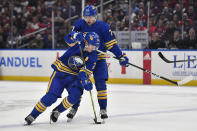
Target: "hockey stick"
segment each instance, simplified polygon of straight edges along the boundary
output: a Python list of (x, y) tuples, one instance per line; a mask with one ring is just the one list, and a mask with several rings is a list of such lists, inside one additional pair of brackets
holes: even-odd
[[(91, 90), (89, 91), (92, 105), (95, 118), (93, 119), (96, 125), (97, 124), (102, 124), (102, 122), (98, 122), (97, 119), (95, 107), (93, 99)], [(84, 66), (86, 69), (86, 65), (85, 60), (83, 54), (83, 52), (81, 46), (81, 42), (78, 42), (78, 43), (80, 50), (81, 56), (83, 60), (85, 66)]]
[[(178, 86), (180, 86), (187, 83), (192, 80), (193, 80), (193, 76), (189, 76), (182, 80), (177, 82), (164, 77), (150, 71), (138, 66), (131, 63), (127, 63), (130, 65), (144, 71), (145, 72), (146, 72), (155, 76), (156, 77), (157, 77), (169, 82)], [(113, 58), (118, 60), (122, 60), (118, 58), (109, 54), (99, 50), (97, 50), (98, 52), (112, 57)]]
[(164, 56), (160, 51), (158, 54), (161, 59), (167, 63), (183, 62), (192, 61), (193, 61), (197, 60), (197, 59), (193, 59), (183, 60), (179, 60), (173, 61), (169, 60), (165, 57)]

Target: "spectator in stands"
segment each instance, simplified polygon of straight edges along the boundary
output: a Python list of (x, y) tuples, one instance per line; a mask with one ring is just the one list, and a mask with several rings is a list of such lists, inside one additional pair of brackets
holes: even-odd
[(195, 28), (190, 28), (188, 35), (184, 41), (185, 45), (188, 47), (186, 48), (193, 49), (197, 49), (197, 38), (196, 33), (194, 29)]
[(154, 16), (151, 16), (149, 20), (149, 34), (152, 38), (152, 34), (155, 32), (156, 28), (155, 24), (154, 23)]
[(152, 39), (149, 43), (149, 49), (153, 49), (166, 48), (166, 46), (164, 42), (164, 41), (161, 40), (159, 35), (156, 31), (156, 33), (153, 33), (152, 38)]
[(173, 35), (173, 37), (172, 41), (169, 42), (168, 47), (170, 49), (182, 49), (183, 42), (180, 38), (180, 34), (179, 31), (176, 30)]
[[(23, 35), (26, 35), (35, 31), (36, 30), (32, 27), (32, 23), (31, 22), (27, 22), (26, 28), (25, 29), (23, 33)], [(32, 35), (27, 37), (26, 36), (25, 41), (26, 43), (33, 39), (34, 37)]]
[(187, 10), (188, 18), (194, 20), (192, 21), (197, 20), (197, 15), (194, 11), (194, 7), (191, 5), (190, 5)]
[(44, 40), (43, 38), (44, 44), (44, 48), (47, 49), (51, 49), (52, 47), (52, 35), (51, 34), (47, 34), (45, 35), (44, 36)]
[(178, 29), (176, 27), (174, 21), (169, 21), (167, 27), (166, 31), (163, 37), (163, 38), (168, 44), (170, 40), (171, 41), (172, 41), (174, 32), (176, 32), (174, 31)]
[(131, 24), (131, 31), (142, 31), (146, 29), (147, 28), (142, 26), (139, 24), (139, 20), (135, 15), (133, 22)]
[(179, 20), (182, 18), (182, 12), (181, 5), (178, 3), (177, 3), (174, 8), (173, 13), (174, 14), (176, 14), (177, 15)]
[(168, 23), (167, 22), (172, 20), (172, 14), (169, 10), (168, 6), (165, 6), (162, 11), (160, 15), (163, 15), (164, 20), (163, 18), (164, 22), (164, 23)]
[(147, 25), (147, 21), (146, 23), (147, 19), (147, 18), (145, 14), (144, 15), (144, 10), (143, 9), (139, 9), (138, 14), (137, 12), (137, 17), (139, 21), (140, 26), (144, 27), (145, 26)]
[[(62, 47), (61, 44), (62, 31), (59, 29), (66, 28), (67, 31), (71, 27), (64, 27), (65, 23), (72, 22), (74, 20), (69, 18), (69, 7), (71, 10), (71, 16), (77, 15), (81, 16), (81, 1), (77, 0), (71, 0), (71, 6), (69, 6), (69, 1), (63, 0), (41, 0), (37, 1), (31, 0), (14, 0), (14, 17), (13, 15), (14, 22), (14, 26), (17, 27), (18, 35), (24, 35), (35, 31), (41, 28), (46, 27), (51, 30), (51, 23), (52, 3), (53, 5), (55, 20), (55, 35), (57, 38), (57, 42), (58, 48)], [(158, 32), (161, 40), (172, 39), (172, 34), (174, 29), (168, 28), (165, 34), (164, 26), (170, 23), (174, 22), (176, 30), (182, 31), (182, 24), (184, 29), (183, 31), (184, 37), (188, 38), (187, 33), (192, 26), (197, 31), (197, 13), (194, 12), (197, 11), (197, 0), (150, 0), (150, 12), (149, 31), (150, 37), (152, 33)], [(132, 10), (132, 14), (128, 15), (128, 3), (121, 1), (112, 1), (111, 3), (104, 5), (105, 12), (103, 20), (109, 24), (113, 30), (122, 31), (128, 30), (130, 23), (132, 28), (129, 30), (136, 31), (141, 31), (146, 29), (147, 21), (147, 0), (133, 0), (131, 4)], [(10, 10), (9, 1), (1, 1), (0, 8), (0, 33), (1, 39), (3, 38), (4, 43), (9, 43), (6, 41), (10, 39), (10, 33), (11, 28), (10, 24), (11, 16)], [(100, 4), (100, 1), (92, 0), (86, 0), (86, 2), (96, 5)], [(27, 36), (22, 42), (22, 44), (26, 44), (30, 41)], [(45, 31), (39, 33), (48, 37), (47, 38), (51, 36)], [(30, 22), (33, 29), (29, 28), (29, 24)], [(35, 34), (30, 38), (35, 39)], [(50, 46), (44, 46), (50, 49)], [(108, 2), (108, 0), (104, 0), (104, 2)], [(129, 21), (129, 17), (131, 17), (131, 21)], [(11, 47), (7, 45), (6, 48)], [(186, 19), (185, 15), (187, 15), (187, 19)], [(182, 18), (186, 20), (182, 21)], [(160, 23), (163, 26), (159, 26)], [(1, 30), (4, 32), (1, 34)], [(46, 45), (51, 45), (50, 43)], [(159, 21), (162, 20), (162, 22)]]
[(175, 14), (174, 13), (172, 21), (174, 21), (175, 25), (178, 29), (181, 29), (180, 24), (180, 19), (179, 21), (178, 16), (179, 15)]
[(16, 26), (14, 26), (13, 29), (13, 42), (11, 39), (11, 30), (9, 33), (6, 42), (7, 40), (6, 48), (12, 48), (10, 47), (16, 48), (20, 45), (21, 41), (19, 39), (18, 41), (19, 34), (18, 30)]
[(123, 20), (125, 16), (125, 12), (121, 9), (119, 12), (118, 20), (121, 21)]
[(5, 48), (5, 43), (3, 39), (3, 37), (4, 36), (0, 35), (0, 49)]
[(163, 20), (161, 19), (159, 19), (156, 26), (155, 32), (159, 33), (160, 37), (162, 38), (166, 31), (166, 27), (163, 23)]
[(0, 24), (0, 30), (1, 44), (1, 48), (6, 48), (6, 41), (7, 37), (5, 33), (4, 32), (3, 28)]
[(44, 43), (41, 35), (39, 34), (37, 34), (35, 39), (34, 39), (29, 42), (29, 46), (26, 48), (33, 49), (42, 49), (44, 47)]
[[(193, 22), (192, 19), (189, 19), (187, 13), (183, 13), (182, 20), (179, 24), (181, 26), (179, 27), (183, 26), (183, 32), (185, 38), (186, 33), (186, 31), (187, 33), (192, 26), (193, 26)], [(182, 25), (182, 24), (183, 24), (184, 25)], [(182, 29), (182, 28), (181, 28), (181, 29)]]

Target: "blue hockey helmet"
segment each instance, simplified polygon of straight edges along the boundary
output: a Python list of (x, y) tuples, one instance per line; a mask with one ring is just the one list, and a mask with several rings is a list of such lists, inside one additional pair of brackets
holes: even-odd
[(89, 32), (85, 35), (85, 39), (88, 43), (88, 44), (96, 46), (96, 50), (97, 49), (99, 48), (100, 40), (98, 34), (94, 32)]
[(91, 16), (95, 16), (97, 14), (96, 7), (95, 7), (91, 5), (87, 5), (84, 9), (83, 11), (83, 15), (84, 17)]

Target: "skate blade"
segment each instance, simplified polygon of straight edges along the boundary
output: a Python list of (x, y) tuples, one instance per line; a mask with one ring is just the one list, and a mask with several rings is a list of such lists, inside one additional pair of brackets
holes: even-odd
[(101, 124), (105, 124), (106, 123), (106, 119), (102, 119)]
[(73, 119), (69, 118), (67, 119), (67, 123), (69, 123), (73, 121), (71, 120)]
[(25, 126), (31, 126), (33, 124), (27, 124), (29, 123), (25, 122), (22, 124)]

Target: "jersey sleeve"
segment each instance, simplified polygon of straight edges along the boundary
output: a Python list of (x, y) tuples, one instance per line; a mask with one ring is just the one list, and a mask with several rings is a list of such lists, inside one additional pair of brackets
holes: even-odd
[(118, 45), (117, 46), (117, 41), (114, 34), (113, 33), (110, 28), (108, 24), (105, 23), (104, 25), (104, 29), (103, 31), (104, 37), (105, 47), (117, 57), (120, 58), (118, 57), (122, 57), (122, 52)]
[(70, 34), (67, 34), (64, 38), (65, 42), (70, 46), (68, 47), (72, 47), (76, 45), (78, 43), (74, 41)]
[(93, 71), (96, 65), (97, 60), (98, 56), (97, 58), (97, 53), (98, 52), (94, 51), (88, 55), (85, 59), (85, 61), (86, 67), (82, 67), (79, 72), (83, 72), (87, 74), (89, 76), (91, 76), (93, 73)]
[[(72, 47), (78, 43), (74, 41), (70, 34), (67, 34), (64, 38), (65, 42), (69, 45), (68, 46)], [(79, 20), (75, 22), (72, 28), (72, 31), (76, 31), (76, 32), (80, 31), (80, 27), (82, 23), (82, 22), (83, 21)]]

